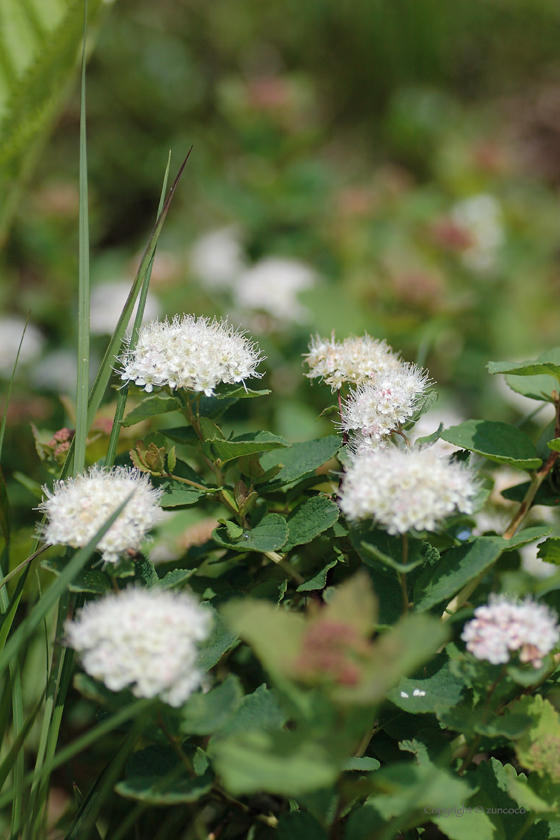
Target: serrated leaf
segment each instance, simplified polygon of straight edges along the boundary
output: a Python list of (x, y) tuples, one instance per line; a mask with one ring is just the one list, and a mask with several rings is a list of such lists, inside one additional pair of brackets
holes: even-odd
[(166, 394), (155, 394), (144, 399), (123, 418), (122, 425), (128, 427), (154, 416), (181, 410), (181, 404), (177, 398)]
[(285, 520), (280, 514), (266, 514), (255, 528), (242, 530), (238, 538), (232, 539), (229, 534), (227, 526), (221, 525), (213, 532), (212, 537), (218, 545), (227, 548), (233, 548), (239, 551), (266, 552), (276, 551), (284, 546), (288, 538), (289, 531)]
[[(106, 594), (111, 588), (111, 584), (107, 575), (100, 571), (94, 570), (81, 570), (74, 578), (68, 587), (71, 592), (83, 592), (101, 595)], [(46, 559), (41, 563), (41, 567), (59, 576), (68, 564), (68, 561), (59, 556)]]
[(560, 566), (560, 537), (551, 537), (538, 546), (537, 556), (545, 562)]
[(203, 448), (204, 453), (209, 457), (217, 459), (224, 463), (239, 457), (244, 457), (252, 454), (287, 448), (291, 445), (283, 438), (266, 431), (248, 433), (230, 440), (214, 440), (206, 441)]
[(201, 776), (188, 777), (187, 772), (176, 753), (171, 747), (159, 745), (151, 745), (144, 749), (136, 751), (128, 761), (125, 769), (126, 779), (116, 785), (115, 790), (122, 796), (153, 805), (171, 805), (196, 801), (211, 790), (213, 783), (213, 774), (208, 772)]
[[(481, 761), (477, 766), (475, 772), (469, 773), (467, 777), (478, 789), (469, 801), (469, 805), (474, 808), (478, 808), (488, 815), (495, 828), (495, 835), (499, 840), (513, 838), (520, 832), (527, 819), (527, 813), (520, 813), (518, 803), (511, 793), (512, 782), (526, 783), (526, 778), (522, 773), (519, 777), (511, 765), (504, 765), (493, 756), (487, 761)], [(523, 837), (532, 838), (531, 832), (527, 832)], [(538, 836), (533, 836), (533, 840), (538, 840)]]
[(253, 730), (259, 730), (264, 731), (282, 729), (289, 716), (281, 709), (274, 692), (270, 690), (263, 684), (256, 689), (253, 693), (245, 696), (225, 724), (220, 727), (219, 737), (232, 735)]
[(525, 470), (537, 469), (543, 462), (537, 456), (535, 447), (530, 439), (521, 429), (499, 421), (470, 420), (444, 430), (441, 436), (444, 440), (464, 449), (477, 453), (494, 462)]
[(336, 435), (332, 435), (316, 440), (292, 444), (290, 448), (281, 452), (269, 452), (261, 457), (261, 465), (267, 470), (282, 462), (282, 468), (278, 474), (270, 483), (270, 487), (280, 487), (291, 483), (322, 466), (336, 455), (343, 444), (342, 438)]
[(224, 440), (224, 435), (220, 427), (211, 419), (204, 416), (200, 418), (200, 430), (205, 441)]
[(550, 526), (542, 525), (537, 525), (531, 526), (517, 533), (507, 541), (507, 547), (503, 549), (505, 552), (512, 551), (529, 544), (548, 535), (552, 529)]
[(215, 390), (213, 396), (218, 400), (222, 400), (234, 398), (237, 399), (242, 399), (253, 398), (267, 395), (271, 393), (270, 389), (254, 390), (250, 389), (241, 384), (231, 383), (233, 384), (221, 384)]
[(536, 360), (516, 363), (514, 362), (488, 362), (487, 367), (490, 374), (513, 374), (517, 376), (530, 376), (548, 374), (560, 381), (560, 348), (556, 348), (543, 354)]
[(211, 634), (204, 644), (200, 645), (196, 668), (204, 674), (213, 667), (217, 663), (224, 653), (228, 651), (237, 641), (237, 634), (231, 631), (224, 621), (221, 615), (206, 603), (204, 605), (207, 609), (211, 609), (213, 614), (213, 621)]
[(289, 534), (287, 542), (284, 546), (284, 551), (289, 551), (295, 546), (309, 543), (319, 534), (325, 531), (335, 523), (339, 516), (339, 509), (335, 502), (325, 496), (316, 496), (307, 499), (290, 512), (287, 519)]
[(548, 777), (557, 787), (560, 783), (560, 723), (557, 711), (551, 703), (540, 695), (526, 696), (512, 704), (511, 709), (516, 715), (529, 716), (531, 724), (529, 731), (516, 741), (516, 750), (518, 758), (522, 766), (542, 777)]
[(157, 582), (157, 586), (164, 589), (173, 589), (179, 587), (189, 579), (196, 572), (196, 568), (194, 569), (176, 569), (169, 572)]
[(168, 438), (176, 443), (185, 444), (189, 445), (198, 443), (199, 439), (194, 429), (188, 425), (184, 427), (178, 427), (168, 428), (161, 430), (161, 434)]
[(495, 840), (495, 831), (492, 822), (487, 814), (483, 812), (477, 812), (472, 809), (464, 809), (462, 805), (456, 808), (455, 813), (449, 816), (461, 817), (458, 819), (454, 819), (444, 815), (432, 816), (432, 822), (439, 827), (444, 835), (451, 840)]
[(464, 680), (454, 674), (449, 666), (449, 658), (444, 654), (438, 654), (432, 661), (414, 676), (401, 679), (398, 685), (389, 692), (388, 698), (394, 704), (405, 711), (412, 713), (420, 713), (435, 712), (436, 707), (454, 706), (458, 704), (465, 687)]
[(444, 553), (438, 562), (420, 575), (414, 586), (414, 605), (415, 611), (425, 611), (444, 601), (449, 599), (471, 580), (493, 565), (507, 545), (507, 541), (499, 537), (479, 537), (473, 541), (452, 549)]
[(344, 763), (342, 770), (347, 771), (371, 772), (380, 768), (380, 763), (377, 759), (366, 756), (356, 757), (358, 756), (353, 756)]
[[(210, 488), (203, 490), (175, 479), (173, 478), (154, 476), (151, 481), (155, 487), (163, 489), (163, 494), (159, 503), (162, 508), (166, 509), (189, 506), (196, 503), (199, 499), (209, 493), (215, 492)], [(174, 475), (200, 485), (204, 486), (204, 481), (185, 461), (177, 460), (175, 467)]]
[(372, 784), (380, 793), (371, 797), (369, 801), (386, 820), (403, 815), (411, 814), (418, 811), (424, 815), (430, 811), (424, 812), (424, 808), (433, 809), (437, 813), (438, 809), (449, 809), (459, 805), (470, 797), (472, 791), (467, 782), (454, 776), (447, 770), (437, 767), (430, 763), (415, 764), (400, 762), (382, 768), (371, 777)]
[(181, 713), (180, 729), (184, 734), (208, 735), (214, 732), (226, 723), (243, 697), (243, 693), (238, 678), (230, 673), (221, 684), (206, 693), (200, 691), (192, 695), (183, 707)]
[(338, 564), (338, 558), (334, 558), (327, 562), (320, 571), (311, 578), (297, 587), (297, 592), (304, 592), (320, 590), (324, 589), (326, 585), (328, 572), (332, 568)]

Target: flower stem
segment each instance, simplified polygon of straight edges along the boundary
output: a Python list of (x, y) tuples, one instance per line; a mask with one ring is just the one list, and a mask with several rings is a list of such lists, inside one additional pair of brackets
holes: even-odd
[[(406, 572), (400, 571), (398, 575), (402, 593), (403, 601), (403, 609), (402, 613), (403, 617), (408, 615), (410, 606), (408, 595)], [(408, 561), (408, 534), (404, 533), (402, 536), (402, 564), (406, 565)]]

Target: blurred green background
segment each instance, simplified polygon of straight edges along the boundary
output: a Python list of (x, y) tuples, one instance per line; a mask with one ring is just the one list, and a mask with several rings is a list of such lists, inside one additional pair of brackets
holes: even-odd
[[(305, 380), (301, 360), (311, 333), (346, 335), (368, 331), (429, 368), (448, 416), (517, 419), (523, 411), (484, 371), (488, 359), (524, 359), (559, 344), (560, 7), (551, 0), (372, 0), (257, 3), (253, 0), (119, 0), (104, 6), (94, 26), (87, 76), (91, 232), (93, 359), (100, 359), (153, 223), (169, 149), (174, 173), (190, 147), (194, 147), (162, 236), (152, 282), (151, 315), (181, 312), (223, 316), (249, 330), (267, 355), (265, 383), (275, 392), (267, 401), (247, 401), (232, 420), (238, 429), (261, 424), (294, 440), (331, 432), (330, 419), (315, 420), (331, 399), (329, 391)], [(0, 261), (0, 376), (7, 387), (23, 318), (32, 315), (10, 404), (5, 464), (12, 502), (23, 511), (34, 501), (31, 491), (13, 478), (14, 471), (41, 483), (48, 477), (36, 456), (30, 422), (40, 428), (44, 442), (61, 426), (71, 426), (76, 334), (79, 92), (76, 73), (51, 117), (52, 130), (29, 165)], [(98, 422), (90, 459), (102, 456), (110, 410)], [(40, 6), (47, 17), (64, 0), (50, 0)], [(12, 48), (6, 41), (0, 80)], [(68, 1), (79, 25), (80, 4)], [(25, 0), (22, 15), (34, 4)]]

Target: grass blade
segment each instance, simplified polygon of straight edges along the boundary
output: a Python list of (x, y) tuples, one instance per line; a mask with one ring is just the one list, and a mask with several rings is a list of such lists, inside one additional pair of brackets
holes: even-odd
[(78, 323), (78, 355), (76, 413), (76, 427), (73, 468), (74, 475), (83, 472), (85, 463), (86, 440), (89, 427), (87, 410), (89, 386), (90, 291), (89, 286), (89, 235), (86, 125), (86, 83), (85, 79), (87, 18), (88, 2), (84, 0), (84, 18), (82, 52), (81, 79), (80, 132), (79, 177), (79, 290)]
[(15, 376), (21, 350), (26, 330), (28, 325), (31, 312), (29, 312), (24, 327), (17, 352), (11, 377), (9, 382), (1, 425), (0, 426), (0, 457), (2, 450), (7, 418), (7, 414), (13, 383)]
[[(128, 382), (118, 391), (117, 402), (105, 463), (105, 467), (111, 467), (114, 463), (120, 430), (120, 425), (124, 415), (128, 393)], [(155, 255), (155, 248), (142, 281), (141, 291), (134, 325), (128, 349), (133, 350), (136, 344), (138, 333), (142, 322)], [(158, 208), (158, 218), (161, 213), (164, 205), (170, 166), (170, 155), (169, 155), (164, 177), (163, 185)]]

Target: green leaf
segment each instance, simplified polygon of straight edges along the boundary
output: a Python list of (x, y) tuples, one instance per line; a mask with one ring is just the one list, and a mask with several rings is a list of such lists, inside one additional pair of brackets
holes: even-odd
[(271, 393), (270, 389), (254, 390), (250, 389), (242, 384), (233, 383), (229, 384), (221, 383), (215, 390), (213, 396), (218, 400), (222, 400), (234, 398), (239, 399), (253, 398), (267, 395)]
[(296, 797), (304, 793), (329, 786), (335, 781), (339, 773), (339, 767), (330, 758), (325, 747), (318, 743), (304, 740), (298, 732), (270, 732), (252, 731), (213, 741), (210, 750), (217, 773), (222, 777), (227, 788), (234, 795), (248, 794), (265, 791), (280, 795)]
[(162, 429), (160, 433), (174, 442), (182, 444), (198, 444), (199, 439), (194, 429), (189, 426)]
[[(3, 0), (0, 4), (0, 51), (2, 55), (0, 81), (0, 194), (2, 198), (2, 211), (0, 217), (0, 242), (4, 239), (23, 186), (45, 138), (49, 132), (58, 113), (75, 68), (78, 51), (82, 41), (84, 14), (84, 3), (73, 0), (57, 0), (47, 5), (41, 0)], [(90, 33), (103, 5), (101, 0), (91, 0), (88, 4), (88, 24)]]
[(370, 801), (363, 805), (356, 808), (351, 812), (348, 819), (344, 836), (344, 840), (370, 840), (374, 836), (376, 831), (381, 830), (384, 826), (386, 821), (375, 808)]
[(531, 440), (521, 429), (499, 421), (470, 420), (445, 430), (442, 434), (443, 439), (455, 445), (483, 456), (492, 461), (525, 470), (537, 469), (543, 463), (537, 456), (535, 447)]
[[(467, 782), (456, 777), (446, 770), (429, 763), (415, 764), (401, 762), (384, 767), (371, 776), (371, 783), (381, 793), (371, 797), (369, 801), (386, 820), (401, 816), (411, 816), (420, 811), (422, 822), (426, 822), (426, 813), (430, 813), (430, 809), (449, 809), (461, 805), (473, 793)], [(428, 809), (425, 813), (424, 808)]]
[(487, 367), (490, 374), (512, 374), (520, 376), (551, 375), (560, 382), (560, 348), (555, 348), (541, 355), (537, 360), (517, 363), (507, 362), (488, 362)]
[(449, 658), (444, 654), (439, 654), (414, 676), (401, 679), (398, 685), (389, 692), (388, 699), (397, 706), (405, 711), (412, 713), (420, 713), (435, 712), (436, 706), (454, 706), (458, 704), (465, 686), (464, 681), (453, 673), (449, 666)]
[(489, 816), (485, 813), (467, 809), (461, 804), (449, 815), (432, 816), (432, 822), (437, 825), (449, 840), (495, 840), (495, 833), (494, 826)]
[(550, 526), (537, 524), (529, 527), (517, 533), (507, 541), (507, 547), (503, 549), (505, 552), (512, 551), (529, 544), (548, 535), (552, 529)]
[(281, 814), (275, 834), (277, 840), (328, 840), (327, 833), (311, 813), (297, 811)]
[[(515, 769), (509, 764), (503, 765), (493, 756), (487, 761), (481, 761), (477, 766), (475, 772), (468, 773), (467, 777), (478, 789), (469, 801), (469, 805), (474, 808), (479, 808), (488, 815), (495, 828), (495, 837), (501, 840), (515, 837), (521, 830), (527, 819), (527, 812), (519, 813), (519, 806), (511, 791), (512, 783), (521, 782), (527, 778), (523, 775), (517, 776)], [(528, 833), (523, 835), (526, 839), (541, 840)], [(547, 837), (548, 831), (541, 836), (542, 840)]]
[(560, 566), (560, 537), (551, 537), (538, 546), (537, 556), (543, 561)]
[(319, 534), (325, 531), (335, 523), (339, 516), (339, 509), (335, 502), (325, 496), (315, 496), (306, 500), (292, 510), (287, 519), (289, 531), (288, 541), (284, 546), (284, 551), (289, 551), (295, 546), (309, 543)]
[(334, 435), (316, 440), (292, 444), (291, 448), (280, 452), (269, 452), (260, 459), (263, 469), (267, 470), (281, 463), (282, 468), (275, 478), (270, 482), (270, 487), (279, 487), (289, 484), (320, 467), (335, 456), (343, 444), (341, 437)]
[(224, 440), (224, 435), (220, 427), (212, 420), (207, 417), (202, 416), (200, 419), (200, 430), (205, 441)]
[(203, 605), (208, 609), (212, 609), (213, 617), (212, 633), (205, 643), (200, 646), (197, 661), (197, 668), (204, 674), (217, 663), (224, 653), (228, 651), (237, 641), (237, 635), (231, 631), (222, 618), (223, 617), (206, 603)]
[(180, 587), (184, 583), (196, 572), (196, 569), (176, 569), (167, 573), (164, 577), (160, 579), (156, 585), (164, 589), (172, 589)]
[[(154, 475), (151, 480), (154, 486), (160, 488), (164, 491), (159, 503), (163, 509), (182, 507), (189, 506), (196, 503), (199, 499), (209, 493), (216, 492), (210, 488), (203, 490), (182, 482), (173, 478), (162, 478)], [(186, 462), (178, 460), (175, 467), (174, 475), (187, 480), (204, 486), (204, 481)]]
[(479, 537), (473, 541), (452, 549), (444, 553), (438, 562), (420, 575), (415, 584), (414, 606), (416, 611), (425, 611), (450, 598), (471, 580), (492, 566), (507, 545), (506, 541), (499, 537)]
[(158, 393), (145, 398), (126, 415), (122, 421), (123, 426), (128, 427), (154, 416), (180, 410), (181, 404), (177, 398), (166, 394), (160, 394)]
[(516, 743), (517, 756), (522, 766), (542, 777), (548, 777), (556, 786), (560, 785), (560, 723), (557, 711), (550, 701), (537, 694), (533, 696), (526, 696), (514, 703), (511, 708), (516, 715), (528, 715), (531, 720), (531, 727)]
[(554, 451), (560, 451), (560, 438), (559, 438), (551, 440), (547, 444), (547, 446)]
[(444, 424), (440, 423), (438, 427), (434, 432), (429, 435), (418, 438), (415, 442), (415, 446), (425, 448), (429, 446), (438, 441), (441, 437), (444, 428)]
[[(84, 592), (102, 595), (107, 593), (112, 587), (107, 575), (100, 571), (92, 570), (81, 570), (73, 579), (68, 587), (70, 591), (77, 592)], [(68, 566), (68, 560), (61, 556), (47, 558), (41, 564), (42, 567), (58, 576)]]
[(214, 440), (206, 441), (203, 448), (204, 454), (225, 463), (236, 458), (262, 452), (286, 448), (291, 446), (285, 439), (266, 431), (247, 433), (231, 440)]
[(303, 592), (321, 590), (325, 588), (327, 580), (328, 571), (338, 564), (338, 558), (334, 558), (327, 562), (320, 571), (311, 578), (297, 587), (297, 592)]
[[(533, 505), (556, 506), (560, 504), (560, 492), (550, 487), (547, 481), (542, 483), (537, 492), (533, 501)], [(501, 491), (501, 494), (505, 499), (518, 502), (522, 502), (530, 486), (530, 482), (524, 482)]]
[(549, 402), (553, 404), (552, 391), (558, 389), (558, 383), (554, 377), (546, 375), (526, 376), (517, 376), (509, 374), (505, 376), (505, 381), (511, 390), (528, 398), (541, 402)]
[(285, 544), (288, 538), (288, 526), (284, 518), (278, 514), (266, 514), (255, 528), (243, 530), (235, 540), (230, 536), (227, 526), (223, 525), (214, 530), (212, 536), (216, 543), (222, 547), (236, 549), (240, 551), (269, 552), (278, 550)]
[(208, 772), (201, 776), (187, 777), (186, 769), (171, 746), (152, 745), (134, 753), (126, 764), (126, 779), (116, 785), (115, 789), (121, 796), (154, 805), (171, 805), (196, 801), (211, 790), (213, 783), (213, 774)]
[(358, 756), (353, 756), (345, 762), (342, 768), (345, 771), (350, 771), (371, 772), (380, 768), (380, 763), (377, 759), (366, 756), (356, 757)]
[(402, 564), (403, 542), (402, 536), (394, 536), (381, 529), (374, 529), (370, 523), (351, 526), (351, 540), (363, 561), (372, 568), (376, 568), (378, 560), (390, 568), (400, 572), (408, 572), (425, 562), (425, 556), (422, 548), (426, 544), (419, 540), (408, 537), (408, 555), (406, 564)]
[(199, 691), (191, 696), (182, 710), (181, 731), (186, 734), (207, 735), (212, 733), (219, 729), (230, 717), (242, 698), (243, 694), (238, 678), (230, 673), (221, 684), (207, 693)]
[(264, 731), (281, 729), (287, 721), (288, 716), (279, 705), (274, 692), (270, 690), (263, 684), (252, 693), (244, 697), (225, 724), (220, 727), (219, 736), (228, 736), (252, 730), (259, 730)]

